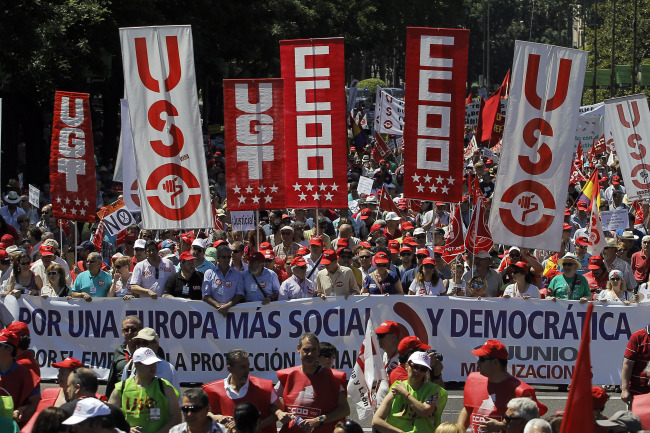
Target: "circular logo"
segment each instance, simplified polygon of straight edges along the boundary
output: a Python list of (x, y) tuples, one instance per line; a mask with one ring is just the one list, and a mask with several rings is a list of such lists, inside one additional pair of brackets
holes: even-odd
[(637, 164), (632, 170), (630, 174), (632, 178), (632, 182), (637, 188), (644, 189), (648, 189), (650, 186), (650, 174), (648, 170), (644, 164)]
[(336, 286), (339, 287), (343, 287), (343, 282), (340, 282), (340, 281), (336, 283)]
[(389, 129), (393, 127), (393, 124), (391, 120), (385, 120), (383, 126), (384, 124), (384, 128)]
[(226, 287), (230, 287), (232, 286), (232, 282), (230, 281), (226, 281), (225, 285)]
[(221, 279), (217, 279), (215, 282), (215, 284), (220, 285), (222, 284), (222, 280)]
[(138, 186), (137, 179), (132, 183), (131, 188), (131, 200), (139, 207), (141, 206), (140, 201), (140, 199), (138, 193)]
[[(538, 214), (543, 210), (547, 210), (554, 215), (556, 208), (555, 201), (550, 191), (543, 184), (530, 180), (526, 180), (517, 183), (506, 190), (501, 199), (501, 203), (509, 203), (518, 205), (521, 209), (521, 222), (514, 218), (512, 209), (506, 208), (502, 206), (498, 210), (503, 223), (506, 228), (517, 236), (526, 237), (532, 237), (537, 236), (545, 232), (554, 221), (553, 215), (541, 214), (537, 222), (525, 224), (528, 215), (533, 212)], [(537, 201), (541, 201), (541, 205), (544, 209), (538, 209), (539, 205)], [(530, 221), (534, 218), (528, 218)], [(515, 201), (519, 196), (519, 200)]]
[(130, 212), (123, 208), (118, 210), (116, 214), (117, 218), (122, 224), (123, 225), (127, 225), (125, 226), (131, 225), (132, 217), (130, 213)]
[(260, 286), (261, 288), (265, 288), (266, 287), (266, 283), (264, 282), (260, 282)]
[[(186, 168), (174, 163), (169, 163), (156, 168), (146, 181), (147, 200), (154, 211), (165, 218), (175, 221), (185, 220), (193, 215), (197, 209), (201, 201), (201, 195), (200, 191), (194, 194), (183, 194), (186, 199), (185, 204), (178, 206), (180, 202), (178, 195), (185, 192), (185, 188), (200, 188), (200, 184), (197, 178)], [(164, 204), (159, 196), (170, 196), (173, 208)], [(148, 195), (152, 193), (156, 195)]]
[(105, 282), (100, 280), (99, 282), (98, 280), (98, 284), (101, 288), (102, 287), (105, 285)]

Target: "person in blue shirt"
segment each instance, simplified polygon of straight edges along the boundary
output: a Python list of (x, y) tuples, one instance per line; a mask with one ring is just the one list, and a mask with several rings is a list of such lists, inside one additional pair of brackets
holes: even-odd
[(75, 298), (83, 298), (89, 302), (96, 297), (106, 297), (111, 286), (112, 278), (109, 273), (101, 270), (102, 258), (100, 254), (96, 252), (91, 252), (86, 259), (86, 266), (87, 270), (79, 274), (75, 280), (71, 293), (71, 296)]
[(249, 266), (247, 271), (243, 273), (243, 282), (246, 302), (252, 302), (261, 301), (263, 305), (267, 304), (278, 299), (280, 286), (278, 277), (276, 273), (264, 267), (265, 258), (262, 253), (258, 252), (249, 257)]
[(205, 272), (202, 288), (203, 301), (216, 308), (219, 313), (226, 316), (231, 307), (244, 300), (244, 290), (242, 273), (231, 266), (230, 264), (232, 253), (230, 247), (226, 244), (222, 244), (217, 249), (217, 266)]

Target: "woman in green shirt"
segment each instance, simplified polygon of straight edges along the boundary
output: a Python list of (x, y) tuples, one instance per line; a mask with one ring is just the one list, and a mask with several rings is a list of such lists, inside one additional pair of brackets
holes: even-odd
[(442, 413), (447, 403), (447, 392), (437, 384), (428, 381), (428, 374), (430, 370), (430, 358), (426, 352), (415, 352), (409, 358), (406, 364), (406, 368), (408, 375), (408, 380), (394, 382), (390, 392), (382, 402), (373, 418), (372, 426), (381, 433), (406, 433), (433, 432), (440, 423)]
[(579, 300), (582, 304), (591, 299), (591, 293), (588, 282), (585, 277), (576, 273), (580, 264), (575, 254), (567, 253), (563, 258), (559, 260), (559, 264), (562, 268), (563, 273), (554, 277), (551, 281), (548, 287), (548, 294), (545, 298), (553, 301), (559, 300)]

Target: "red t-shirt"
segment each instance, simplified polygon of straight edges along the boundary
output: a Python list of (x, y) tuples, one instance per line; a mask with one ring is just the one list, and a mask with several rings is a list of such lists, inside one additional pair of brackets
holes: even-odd
[(37, 361), (35, 360), (33, 352), (28, 350), (17, 355), (15, 359), (18, 364), (23, 365), (35, 372), (37, 376), (41, 377), (40, 367)]
[[(0, 388), (4, 388), (3, 395), (7, 393), (12, 397), (15, 408), (23, 406), (31, 395), (40, 395), (40, 378), (30, 369), (15, 362), (7, 372), (0, 374)], [(21, 426), (27, 423), (26, 419)]]
[(389, 384), (392, 385), (395, 381), (402, 380), (408, 380), (408, 374), (404, 367), (401, 365), (399, 365), (391, 371), (389, 377)]
[(631, 267), (634, 272), (634, 276), (636, 281), (647, 281), (648, 273), (650, 269), (650, 257), (644, 255), (643, 251), (638, 251), (632, 255), (631, 260)]
[(598, 279), (593, 275), (593, 271), (590, 271), (582, 275), (588, 280), (589, 287), (592, 292), (599, 289), (605, 289), (608, 279), (608, 275), (606, 271), (602, 274), (600, 279)]
[(643, 372), (650, 359), (650, 343), (649, 326), (633, 333), (628, 341), (624, 355), (624, 358), (634, 362), (632, 373), (630, 380), (629, 387), (631, 394), (644, 394), (650, 392), (650, 388), (648, 385), (648, 376)]
[(464, 406), (467, 410), (472, 430), (473, 433), (484, 432), (485, 429), (480, 428), (486, 417), (502, 421), (507, 408), (507, 404), (512, 398), (521, 397), (530, 397), (536, 402), (539, 408), (540, 416), (546, 413), (547, 408), (536, 400), (535, 389), (510, 374), (507, 379), (498, 383), (489, 382), (487, 377), (476, 372), (470, 374), (467, 378), (464, 389)]

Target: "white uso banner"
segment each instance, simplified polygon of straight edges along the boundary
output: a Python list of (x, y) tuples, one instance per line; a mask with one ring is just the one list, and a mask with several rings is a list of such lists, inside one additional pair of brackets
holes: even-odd
[[(165, 298), (124, 300), (117, 298), (96, 298), (91, 302), (53, 298), (44, 299), (26, 295), (18, 299), (8, 295), (0, 301), (0, 311), (3, 323), (8, 323), (14, 318), (26, 322), (31, 332), (32, 344), (44, 378), (55, 378), (58, 371), (50, 366), (68, 356), (77, 358), (106, 378), (114, 349), (122, 342), (121, 321), (128, 315), (138, 315), (145, 325), (158, 331), (167, 359), (176, 367), (180, 382), (206, 382), (226, 377), (225, 353), (234, 348), (244, 348), (251, 353), (252, 375), (275, 380), (277, 370), (300, 364), (296, 349), (298, 337), (305, 332), (315, 332), (321, 341), (332, 342), (339, 350), (336, 366), (350, 374), (365, 335), (365, 326), (369, 318), (376, 324), (388, 319), (398, 322), (404, 335), (416, 335), (444, 356), (444, 380), (463, 381), (470, 372), (476, 371), (476, 357), (469, 352), (489, 339), (498, 338), (508, 347), (510, 372), (530, 383), (569, 383), (577, 355), (586, 306), (574, 301), (525, 300), (521, 299), (389, 296), (353, 296), (349, 298), (305, 299), (283, 302), (241, 304), (231, 309), (226, 319), (204, 302)], [(631, 333), (647, 325), (650, 303), (631, 306), (597, 303), (592, 319), (592, 358), (608, 361), (593, 363), (593, 383), (620, 384), (621, 357)]]
[(126, 97), (128, 101), (136, 163), (139, 195), (144, 227), (149, 229), (202, 228), (212, 227), (206, 164), (203, 150), (194, 65), (191, 26), (164, 26), (155, 27), (121, 28), (120, 33), (124, 72)]
[(123, 200), (128, 210), (132, 212), (140, 212), (140, 201), (138, 193), (138, 188), (133, 141), (128, 101), (125, 99), (121, 99), (121, 158), (122, 173), (123, 195)]
[(516, 41), (510, 97), (502, 142), (501, 158), (490, 218), (490, 229), (495, 243), (558, 251), (560, 247), (564, 208), (573, 155), (572, 146), (565, 146), (573, 141), (577, 122), (582, 86), (588, 53), (584, 51), (541, 44)]
[(374, 130), (383, 134), (390, 134), (403, 135), (404, 121), (404, 101), (393, 97), (392, 95), (386, 92), (379, 86), (377, 86), (375, 108), (375, 123)]
[(614, 140), (616, 152), (619, 160), (627, 194), (630, 201), (643, 199), (650, 197), (650, 157), (646, 145), (650, 140), (650, 113), (645, 94), (640, 94), (605, 100), (605, 108), (608, 121)]

